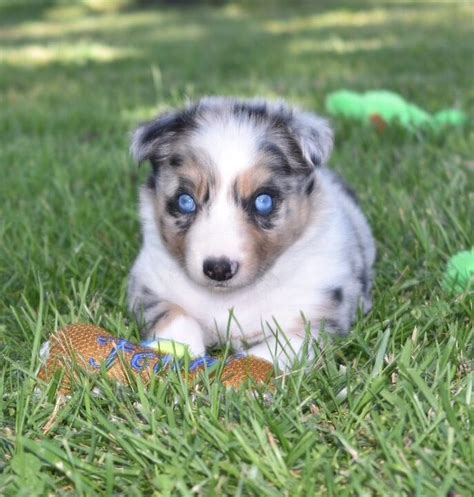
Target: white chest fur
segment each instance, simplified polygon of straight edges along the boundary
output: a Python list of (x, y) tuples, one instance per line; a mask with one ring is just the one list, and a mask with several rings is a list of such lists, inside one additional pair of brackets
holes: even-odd
[(132, 271), (142, 281), (146, 281), (147, 287), (161, 299), (166, 300), (181, 307), (188, 315), (199, 322), (204, 331), (206, 346), (229, 338), (234, 345), (239, 347), (244, 343), (260, 342), (266, 333), (276, 329), (276, 323), (285, 332), (304, 331), (304, 319), (309, 321), (318, 316), (327, 304), (328, 289), (346, 281), (350, 270), (341, 238), (342, 234), (333, 219), (329, 227), (324, 223), (311, 230), (278, 259), (273, 267), (253, 285), (228, 293), (208, 290), (191, 281), (163, 247), (157, 236), (150, 233)]

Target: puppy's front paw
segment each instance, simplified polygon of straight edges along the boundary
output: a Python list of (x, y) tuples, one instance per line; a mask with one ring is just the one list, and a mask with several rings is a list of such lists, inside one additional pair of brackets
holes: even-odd
[(147, 333), (145, 338), (150, 339), (169, 339), (187, 345), (192, 356), (201, 356), (205, 354), (205, 347), (203, 337), (203, 331), (199, 324), (191, 317), (184, 315), (180, 315), (175, 317), (164, 325), (152, 327)]

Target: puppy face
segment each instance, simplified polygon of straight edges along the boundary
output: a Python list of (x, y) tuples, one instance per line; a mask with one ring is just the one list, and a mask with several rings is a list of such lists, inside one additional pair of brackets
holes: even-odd
[(164, 245), (191, 279), (198, 284), (214, 290), (227, 291), (250, 285), (269, 269), (278, 257), (299, 238), (309, 224), (317, 206), (318, 186), (313, 172), (328, 156), (332, 142), (330, 131), (325, 122), (313, 116), (297, 114), (285, 107), (223, 99), (207, 99), (183, 111), (167, 115), (139, 128), (135, 134), (132, 150), (139, 161), (149, 159), (153, 167), (153, 173), (144, 192), (153, 208), (154, 221)]

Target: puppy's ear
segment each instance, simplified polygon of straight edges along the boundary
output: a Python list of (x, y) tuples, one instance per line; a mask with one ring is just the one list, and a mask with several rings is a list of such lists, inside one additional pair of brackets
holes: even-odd
[(148, 159), (155, 167), (164, 159), (170, 155), (173, 138), (191, 129), (194, 125), (194, 112), (191, 108), (187, 110), (164, 114), (152, 121), (143, 124), (136, 129), (133, 135), (130, 151), (135, 161), (140, 164)]
[(298, 142), (304, 157), (307, 161), (315, 167), (321, 166), (327, 162), (332, 151), (333, 145), (333, 132), (327, 120), (310, 113), (298, 112), (293, 115), (293, 119), (290, 125), (291, 130)]

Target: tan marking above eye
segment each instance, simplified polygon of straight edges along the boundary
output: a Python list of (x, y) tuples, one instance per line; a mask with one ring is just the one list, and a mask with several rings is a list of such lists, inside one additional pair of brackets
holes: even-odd
[(192, 190), (188, 193), (192, 194), (195, 199), (199, 204), (203, 203), (210, 189), (210, 185), (207, 176), (200, 171), (197, 171), (190, 168), (190, 169), (181, 174), (180, 177), (187, 181), (192, 185)]
[(250, 168), (240, 175), (238, 177), (236, 181), (237, 195), (238, 193), (239, 198), (250, 198), (255, 192), (260, 187), (270, 180), (272, 175), (270, 170), (264, 166), (255, 166)]
[(188, 193), (192, 194), (196, 201), (201, 204), (210, 196), (217, 186), (216, 175), (212, 166), (208, 158), (202, 154), (195, 152), (187, 154), (183, 153), (182, 158), (182, 163), (175, 173), (179, 183), (180, 178), (188, 182), (192, 185), (192, 190)]

